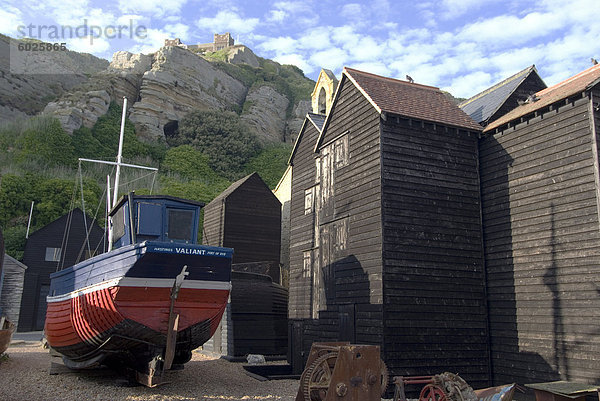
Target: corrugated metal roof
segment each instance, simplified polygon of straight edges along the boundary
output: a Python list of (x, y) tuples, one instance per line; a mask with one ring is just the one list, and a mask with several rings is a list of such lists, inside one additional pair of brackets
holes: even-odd
[(501, 107), (508, 98), (530, 74), (537, 71), (534, 65), (527, 68), (504, 80), (467, 100), (459, 104), (459, 107), (474, 120), (479, 123), (486, 121)]
[(484, 132), (488, 132), (523, 116), (550, 105), (556, 102), (589, 89), (600, 82), (600, 64), (591, 67), (555, 85), (540, 91), (535, 94), (538, 100), (533, 102), (526, 103), (520, 106), (498, 119), (494, 121), (485, 128)]
[(481, 131), (481, 127), (455, 104), (449, 100), (439, 88), (418, 84), (380, 76), (346, 67), (343, 72), (362, 92), (379, 112), (385, 112), (446, 125), (459, 127), (472, 130)]

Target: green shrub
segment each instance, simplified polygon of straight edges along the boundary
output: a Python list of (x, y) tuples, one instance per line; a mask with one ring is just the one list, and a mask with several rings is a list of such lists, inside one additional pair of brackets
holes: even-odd
[(256, 137), (241, 120), (236, 113), (224, 111), (197, 111), (190, 113), (183, 118), (179, 125), (179, 137), (175, 139), (171, 145), (190, 145), (209, 157), (209, 166), (219, 175), (231, 180), (238, 178), (244, 173), (243, 167), (260, 149), (260, 145)]
[(246, 173), (249, 174), (256, 171), (270, 188), (274, 189), (283, 175), (287, 167), (287, 163), (293, 146), (289, 144), (270, 145), (250, 160), (245, 167)]

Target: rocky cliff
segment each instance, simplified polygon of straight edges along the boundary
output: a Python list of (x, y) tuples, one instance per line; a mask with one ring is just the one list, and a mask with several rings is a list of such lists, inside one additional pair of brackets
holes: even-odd
[[(165, 126), (170, 127), (192, 110), (230, 110), (242, 112), (242, 118), (263, 142), (282, 142), (295, 137), (304, 118), (309, 89), (315, 84), (296, 69), (287, 69), (285, 77), (281, 76), (279, 64), (259, 58), (246, 46), (235, 46), (228, 50), (227, 63), (208, 61), (200, 55), (179, 47), (164, 47), (150, 55), (116, 52), (110, 64), (105, 60), (69, 51), (49, 55), (47, 60), (43, 60), (47, 68), (65, 73), (50, 76), (32, 74), (41, 68), (39, 59), (30, 66), (24, 58), (17, 60), (23, 68), (29, 68), (29, 74), (21, 75), (11, 74), (11, 65), (0, 64), (0, 120), (11, 120), (18, 116), (34, 115), (41, 112), (58, 118), (65, 130), (70, 133), (82, 126), (92, 127), (98, 118), (105, 114), (111, 101), (121, 104), (123, 96), (127, 96), (129, 117), (134, 124), (138, 135), (149, 142), (165, 138)], [(17, 41), (5, 39), (6, 53), (12, 55)], [(296, 82), (290, 87), (285, 83), (291, 76)]]
[(90, 55), (64, 50), (41, 52), (28, 51), (18, 48), (19, 43), (24, 44), (42, 43), (38, 41), (19, 41), (0, 34), (0, 121), (8, 121), (37, 114), (51, 101), (56, 99), (80, 85), (89, 81), (91, 75), (107, 68), (109, 63), (105, 60)]

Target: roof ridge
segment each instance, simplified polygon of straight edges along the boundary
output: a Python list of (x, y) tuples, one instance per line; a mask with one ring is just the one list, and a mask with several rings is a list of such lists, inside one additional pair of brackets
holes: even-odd
[(597, 64), (570, 77), (550, 87), (548, 87), (536, 93), (536, 95), (544, 95), (557, 89), (592, 72), (596, 70), (596, 69), (600, 69), (600, 64)]
[(526, 76), (533, 71), (536, 70), (535, 65), (532, 65), (528, 67), (507, 78), (491, 87), (488, 88), (481, 92), (462, 102), (457, 105), (462, 108), (464, 106), (492, 92), (514, 80), (522, 76)]
[(412, 83), (404, 80), (393, 78), (387, 77), (356, 69), (349, 67), (343, 67), (348, 73), (355, 72), (361, 74), (367, 75), (378, 79), (391, 81), (400, 83), (405, 85), (418, 86), (427, 89), (441, 91), (440, 88), (432, 86), (416, 83)]

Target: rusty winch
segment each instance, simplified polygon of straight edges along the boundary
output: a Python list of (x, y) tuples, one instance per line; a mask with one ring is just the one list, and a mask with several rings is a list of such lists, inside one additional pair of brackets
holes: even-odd
[(385, 392), (388, 382), (388, 374), (386, 366), (380, 357), (380, 346), (368, 345), (353, 345), (345, 343), (313, 343), (305, 369), (300, 380), (300, 387), (295, 401), (380, 401), (381, 397)]
[(447, 372), (432, 376), (398, 376), (394, 377), (393, 382), (395, 386), (394, 401), (407, 401), (405, 390), (406, 385), (424, 384), (419, 396), (419, 401), (477, 401), (478, 398), (473, 389), (468, 385), (466, 381), (456, 374)]

